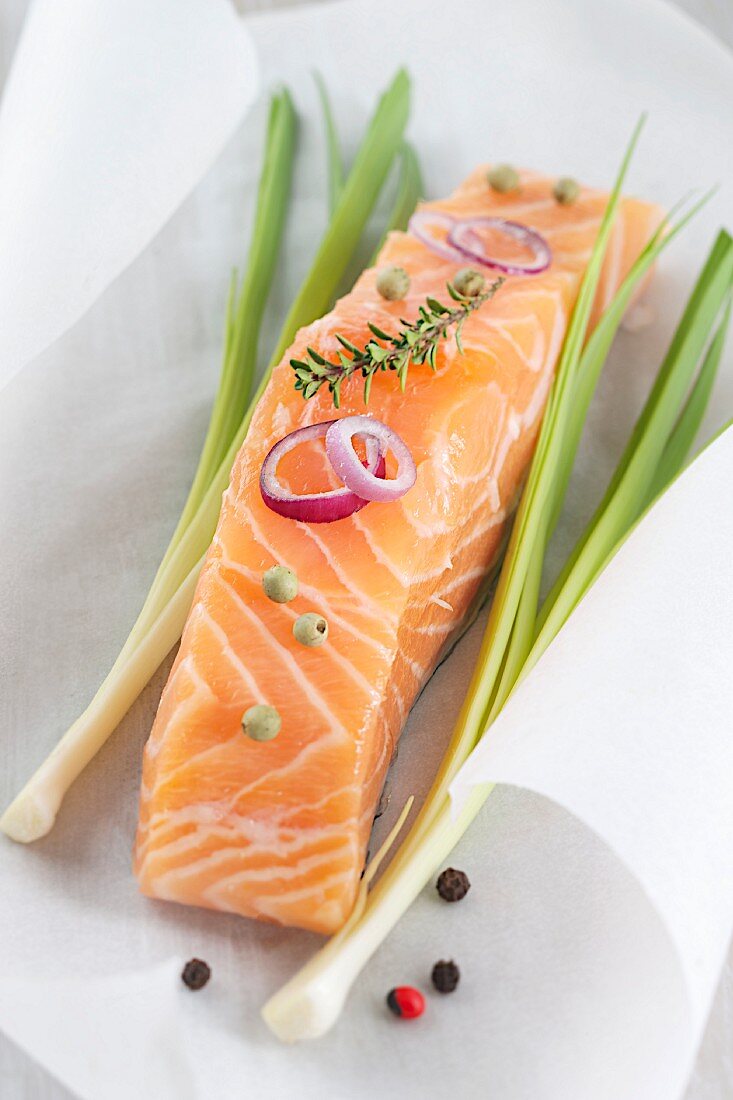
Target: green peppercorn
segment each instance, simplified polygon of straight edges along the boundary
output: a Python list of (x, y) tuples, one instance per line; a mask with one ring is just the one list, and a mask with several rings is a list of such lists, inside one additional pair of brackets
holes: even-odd
[(520, 183), (519, 176), (515, 168), (506, 164), (502, 164), (495, 167), (488, 172), (487, 177), (489, 183), (492, 189), (500, 193), (507, 193), (517, 189)]
[(293, 633), (296, 640), (301, 644), (308, 647), (317, 647), (323, 644), (328, 636), (328, 624), (326, 619), (314, 612), (309, 612), (300, 616), (293, 625)]
[(405, 298), (410, 288), (410, 277), (404, 268), (396, 266), (386, 266), (379, 271), (376, 281), (376, 287), (380, 295), (387, 300), (400, 300)]
[(282, 721), (279, 713), (276, 708), (263, 704), (258, 704), (249, 708), (244, 714), (242, 720), (243, 731), (250, 739), (260, 742), (265, 742), (274, 739), (281, 729)]
[(557, 180), (553, 189), (553, 194), (557, 202), (563, 205), (568, 205), (574, 203), (578, 198), (580, 194), (580, 185), (573, 179), (568, 177), (564, 177)]
[(453, 280), (453, 285), (456, 291), (461, 295), (465, 297), (475, 297), (483, 291), (485, 284), (485, 278), (480, 272), (472, 268), (463, 268), (456, 275)]
[(298, 595), (298, 580), (296, 575), (288, 568), (280, 565), (276, 565), (268, 569), (263, 575), (262, 582), (266, 596), (273, 601), (279, 603), (286, 603), (291, 601)]

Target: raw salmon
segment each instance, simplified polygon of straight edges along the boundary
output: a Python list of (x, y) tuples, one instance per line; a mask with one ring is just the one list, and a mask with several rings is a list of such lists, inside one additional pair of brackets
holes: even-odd
[[(462, 355), (452, 336), (441, 344), (435, 374), (427, 365), (411, 366), (404, 394), (393, 373), (375, 376), (367, 411), (394, 428), (408, 444), (418, 467), (417, 483), (399, 502), (370, 504), (350, 518), (329, 524), (304, 524), (278, 516), (264, 505), (257, 486), (262, 462), (273, 443), (299, 426), (334, 418), (332, 398), (325, 388), (307, 403), (295, 389), (290, 357), (303, 358), (308, 345), (333, 358), (339, 332), (360, 347), (370, 338), (367, 322), (397, 333), (401, 317), (413, 318), (428, 294), (447, 302), (446, 283), (461, 266), (442, 259), (410, 234), (391, 233), (377, 263), (406, 267), (412, 282), (407, 300), (388, 303), (375, 290), (376, 269), (367, 270), (330, 314), (301, 331), (269, 381), (236, 462), (178, 653), (146, 748), (135, 864), (142, 891), (152, 896), (330, 933), (342, 926), (354, 903), (375, 809), (389, 763), (410, 707), (495, 566), (533, 449), (567, 323), (608, 196), (585, 188), (576, 203), (561, 207), (551, 195), (553, 180), (523, 171), (520, 192), (500, 196), (488, 188), (485, 167), (476, 170), (449, 199), (425, 207), (463, 216), (497, 214), (523, 223), (542, 233), (554, 252), (550, 270), (535, 277), (513, 277), (465, 323)], [(660, 220), (657, 207), (628, 198), (621, 205), (595, 309), (601, 310)], [(316, 491), (332, 484), (321, 442), (287, 455), (278, 472), (297, 491)], [(278, 708), (283, 724), (277, 739), (261, 744), (242, 735), (241, 718), (248, 706), (264, 702)], [(276, 562), (290, 567), (300, 579), (299, 596), (290, 604), (273, 603), (263, 594), (262, 573)], [(318, 649), (299, 646), (291, 633), (295, 617), (312, 609), (329, 620), (328, 641)], [(342, 387), (340, 415), (365, 412), (360, 377)]]

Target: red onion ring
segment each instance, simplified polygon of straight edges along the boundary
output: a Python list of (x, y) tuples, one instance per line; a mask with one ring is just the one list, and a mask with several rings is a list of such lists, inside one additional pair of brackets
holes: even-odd
[[(487, 217), (468, 218), (455, 222), (448, 235), (449, 244), (461, 254), (462, 260), (466, 259), (503, 272), (508, 275), (534, 275), (545, 271), (552, 261), (552, 253), (546, 240), (536, 231), (520, 223), (497, 217)], [(508, 263), (487, 255), (476, 232), (477, 228), (489, 228), (498, 230), (530, 250), (534, 253), (534, 259), (528, 263)]]
[[(329, 428), (336, 421), (327, 421), (298, 429), (283, 438), (271, 448), (263, 463), (260, 476), (260, 490), (264, 503), (272, 510), (284, 517), (311, 523), (330, 522), (350, 516), (365, 506), (369, 500), (356, 494), (345, 485), (341, 488), (324, 492), (300, 495), (292, 493), (284, 487), (277, 477), (277, 468), (282, 458), (300, 444), (312, 439), (325, 436)], [(370, 434), (366, 439), (366, 459), (370, 477), (376, 480), (384, 476), (386, 469), (384, 456), (377, 440)]]
[[(331, 422), (326, 432), (325, 442), (327, 455), (334, 470), (346, 487), (361, 498), (382, 502), (393, 501), (404, 495), (415, 483), (417, 474), (415, 464), (409, 449), (400, 436), (381, 421), (366, 415), (353, 415)], [(376, 477), (374, 471), (364, 467), (356, 454), (353, 441), (356, 436), (377, 441), (381, 456), (391, 451), (398, 463), (397, 475), (391, 479)]]
[(413, 214), (408, 223), (408, 231), (436, 254), (453, 262), (464, 263), (464, 257), (461, 251), (445, 242), (438, 240), (427, 230), (427, 226), (438, 224), (451, 230), (456, 223), (456, 219), (449, 215), (439, 211), (419, 210)]

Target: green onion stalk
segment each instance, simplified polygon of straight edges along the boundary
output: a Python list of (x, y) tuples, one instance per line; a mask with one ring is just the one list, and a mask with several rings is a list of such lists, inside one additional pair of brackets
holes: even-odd
[(201, 457), (184, 510), (138, 618), (113, 667), (84, 713), (73, 724), (1, 817), (0, 826), (10, 838), (27, 843), (49, 833), (68, 788), (105, 743), (182, 634), (205, 553), (212, 539), (233, 461), (247, 433), (257, 403), (274, 368), (298, 331), (330, 308), (394, 162), (401, 160), (397, 201), (389, 223), (402, 229), (419, 196), (420, 181), (415, 159), (405, 154), (404, 133), (409, 111), (409, 77), (401, 69), (379, 101), (349, 173), (344, 179), (328, 98), (321, 84), (328, 137), (332, 215), (315, 257), (285, 321), (266, 371), (252, 394), (263, 311), (271, 288), (282, 238), (292, 180), (297, 121), (292, 101), (286, 90), (272, 97), (255, 219), (246, 272), (238, 289), (233, 279), (227, 312), (224, 358), (219, 387)]
[[(614, 336), (634, 292), (656, 259), (695, 213), (700, 204), (675, 223), (662, 226), (635, 263), (590, 338), (586, 339), (591, 311), (626, 172), (639, 132), (637, 127), (613, 189), (569, 325), (535, 454), (513, 527), (476, 668), (442, 765), (418, 816), (387, 869), (370, 892), (366, 874), (353, 913), (344, 927), (263, 1007), (263, 1018), (280, 1039), (290, 1042), (320, 1036), (336, 1022), (354, 979), (477, 815), (492, 788), (489, 784), (473, 789), (457, 814), (451, 812), (449, 786), (504, 704), (521, 677), (539, 657), (653, 496), (680, 472), (701, 420), (716, 372), (729, 319), (733, 255), (730, 236), (721, 233), (700, 276), (645, 407), (607, 494), (539, 615), (537, 611), (546, 545), (560, 512), (590, 401)], [(722, 311), (722, 317), (705, 353), (709, 335)]]

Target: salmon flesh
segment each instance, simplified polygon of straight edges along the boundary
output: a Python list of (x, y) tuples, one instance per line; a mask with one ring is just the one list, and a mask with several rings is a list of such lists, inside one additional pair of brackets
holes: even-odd
[[(361, 348), (371, 337), (368, 321), (388, 333), (399, 333), (402, 318), (413, 319), (428, 295), (449, 303), (445, 285), (462, 265), (442, 258), (409, 233), (390, 233), (374, 268), (367, 270), (328, 315), (304, 329), (273, 372), (232, 470), (216, 530), (145, 753), (135, 867), (142, 891), (151, 896), (332, 934), (346, 921), (356, 897), (374, 814), (389, 763), (413, 702), (464, 621), (496, 562), (531, 458), (566, 328), (609, 196), (584, 187), (577, 202), (561, 206), (552, 196), (553, 179), (522, 171), (520, 190), (503, 196), (489, 189), (485, 166), (476, 170), (447, 200), (422, 207), (462, 217), (496, 215), (520, 222), (543, 234), (552, 249), (553, 263), (542, 275), (508, 278), (496, 295), (467, 319), (460, 352), (451, 333), (439, 348), (436, 367), (411, 365), (404, 393), (393, 373), (376, 374), (366, 409), (358, 375), (343, 385), (338, 413), (326, 388), (306, 402), (295, 389), (291, 358), (303, 359), (309, 346), (332, 360), (338, 351), (337, 332)], [(385, 422), (408, 444), (417, 465), (416, 485), (396, 503), (373, 503), (337, 523), (308, 524), (281, 517), (266, 507), (258, 490), (261, 465), (272, 444), (300, 426), (366, 411)], [(651, 204), (625, 198), (620, 206), (594, 309), (597, 317), (658, 225), (661, 212)], [(279, 468), (280, 479), (300, 493), (336, 487), (321, 441), (290, 452)], [(257, 702), (275, 706), (283, 719), (280, 734), (265, 744), (243, 735), (242, 713)], [(299, 594), (291, 603), (275, 604), (263, 593), (262, 574), (275, 563), (287, 566), (299, 577)], [(328, 619), (328, 640), (317, 649), (298, 645), (291, 630), (297, 616), (312, 610)], [(377, 269), (391, 263), (407, 269), (411, 287), (404, 301), (386, 301), (375, 288)]]

